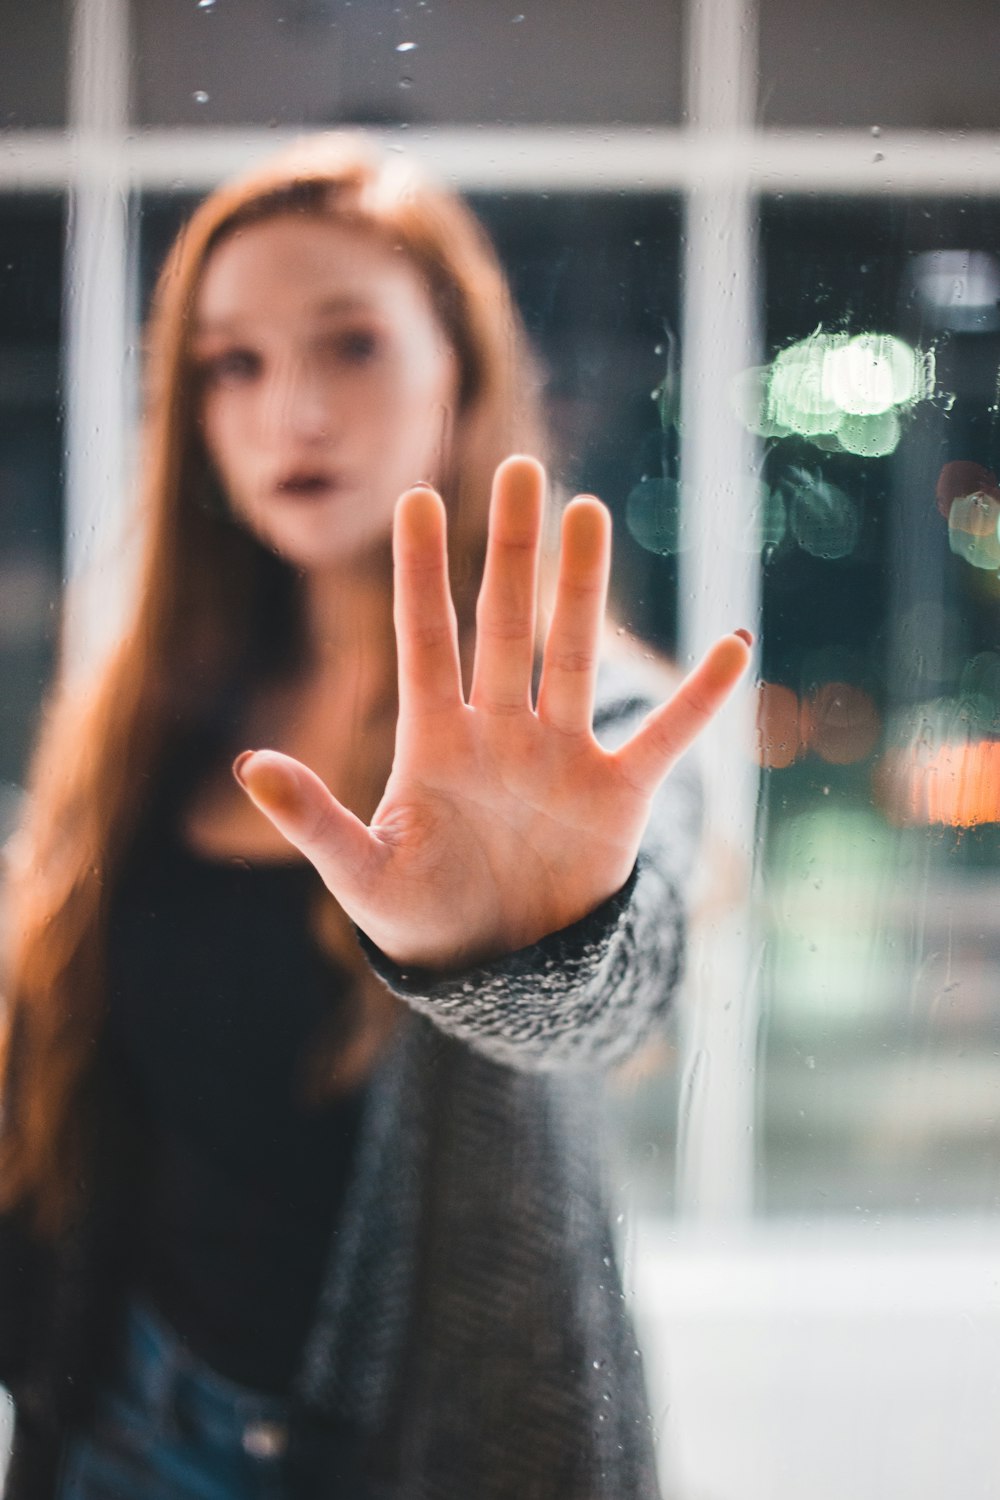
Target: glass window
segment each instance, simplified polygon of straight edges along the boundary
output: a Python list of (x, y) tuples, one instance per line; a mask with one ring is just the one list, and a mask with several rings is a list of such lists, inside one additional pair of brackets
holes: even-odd
[(67, 114), (67, 70), (69, 7), (65, 0), (32, 0), (32, 4), (4, 6), (3, 39), (0, 53), (0, 127), (6, 130), (50, 128), (65, 125)]
[(62, 547), (62, 454), (60, 408), (60, 305), (64, 208), (59, 197), (0, 198), (0, 233), (4, 244), (0, 263), (0, 614), (0, 839), (10, 822), (42, 695), (52, 669), (58, 618)]
[(995, 1211), (1000, 1187), (1000, 1017), (995, 909), (1000, 887), (1000, 810), (994, 744), (1000, 754), (1000, 570), (997, 403), (1000, 362), (1000, 203), (976, 201), (853, 202), (795, 199), (768, 201), (762, 213), (768, 367), (746, 390), (764, 445), (763, 633), (761, 723), (765, 849), (763, 888), (768, 951), (760, 1184), (763, 1209), (812, 1213)]
[[(554, 472), (565, 489), (598, 493), (615, 515), (614, 591), (617, 628), (640, 635), (669, 653), (676, 647), (677, 558), (673, 543), (655, 524), (663, 486), (677, 481), (676, 385), (678, 369), (680, 203), (673, 194), (475, 194), (470, 200), (497, 245), (542, 366), (555, 449)], [(616, 1080), (609, 1123), (610, 1147), (621, 1167), (617, 1178), (631, 1207), (662, 1214), (674, 1204), (678, 1079), (676, 1013), (668, 1033), (627, 1066)], [(138, 205), (143, 306), (147, 305), (159, 263), (195, 198), (147, 194)]]
[[(542, 131), (508, 149), (547, 152), (549, 191), (477, 191), (471, 200), (498, 246), (544, 369), (560, 484), (601, 494), (615, 514), (616, 626), (672, 653), (700, 619), (692, 552), (721, 578), (759, 576), (762, 600), (755, 736), (718, 735), (718, 760), (759, 837), (744, 866), (723, 816), (705, 841), (686, 990), (662, 1036), (611, 1078), (605, 1180), (650, 1388), (666, 1492), (775, 1500), (986, 1494), (998, 1469), (996, 1255), (1000, 1202), (1000, 447), (1000, 198), (955, 196), (999, 141), (992, 60), (1000, 51), (1000, 10), (982, 3), (815, 6), (779, 1), (736, 3), (460, 0), (191, 0), (81, 4), (95, 47), (68, 57), (68, 0), (38, 0), (6, 16), (0, 90), (11, 148), (0, 233), (0, 842), (12, 823), (40, 703), (52, 672), (64, 561), (63, 449), (86, 424), (63, 422), (62, 346), (103, 354), (145, 314), (155, 273), (199, 186), (271, 135), (344, 123), (398, 127), (417, 155), (437, 125), (469, 182), (532, 181), (488, 126), (547, 126), (610, 139), (599, 165), (577, 156), (562, 188)], [(734, 144), (685, 133), (684, 83), (700, 28), (718, 21), (718, 88), (738, 55), (758, 80), (756, 120)], [(108, 21), (129, 17), (129, 105), (100, 86), (89, 113), (128, 122), (93, 154), (67, 152), (68, 71), (87, 77)], [(740, 521), (730, 529), (712, 487), (681, 489), (708, 449), (740, 476), (726, 400), (759, 442), (757, 470), (725, 494)], [(617, 126), (642, 128), (676, 190), (616, 192), (602, 174), (623, 147)], [(892, 168), (892, 131), (926, 131), (943, 164), (940, 197), (908, 197)], [(884, 165), (879, 195), (829, 196), (822, 179), (843, 130), (845, 180), (859, 138)], [(66, 173), (66, 191), (87, 186), (99, 160), (117, 175), (74, 220), (76, 263), (64, 267), (66, 198), (16, 172)], [(87, 295), (112, 262), (129, 310), (100, 350), (84, 331)], [(756, 200), (757, 252), (741, 216), (760, 170), (784, 170), (779, 130), (795, 131), (797, 192)], [(681, 329), (708, 326), (707, 308), (724, 309), (687, 372), (708, 416), (680, 425)], [(111, 473), (133, 438), (112, 401), (93, 448)], [(740, 354), (742, 288), (759, 313), (759, 365)], [(682, 524), (702, 504), (721, 520), (716, 541), (685, 538)], [(131, 190), (128, 255), (115, 241)], [(758, 801), (739, 773), (759, 760)], [(16, 154), (18, 130), (50, 136)], [(137, 375), (137, 336), (123, 374)], [(112, 393), (123, 371), (105, 362)]]
[[(664, 388), (676, 379), (680, 208), (673, 195), (592, 193), (476, 194), (469, 199), (498, 247), (542, 367), (555, 446), (555, 471), (566, 488), (598, 493), (616, 514), (616, 566), (618, 609), (624, 623), (672, 650), (676, 637), (676, 558), (646, 524), (651, 506), (643, 482), (677, 478), (675, 413), (664, 414)], [(157, 269), (180, 223), (197, 201), (194, 196), (147, 194), (138, 202), (142, 303), (147, 308)]]
[(292, 0), (279, 7), (267, 0), (193, 0), (186, 6), (164, 6), (153, 0), (133, 0), (134, 118), (142, 125), (250, 124), (321, 125), (351, 121), (374, 124), (660, 124), (680, 117), (680, 6), (645, 0), (610, 7), (599, 0), (498, 5), (489, 0), (444, 0), (401, 7), (346, 3), (342, 0)]
[(793, 0), (761, 0), (759, 11), (760, 40), (759, 119), (768, 126), (836, 126), (924, 128), (937, 131), (994, 130), (997, 122), (994, 70), (983, 60), (995, 57), (1000, 46), (1000, 10), (979, 0), (957, 0), (944, 8), (928, 0), (915, 0), (909, 4), (870, 5), (858, 0), (836, 5), (800, 4)]

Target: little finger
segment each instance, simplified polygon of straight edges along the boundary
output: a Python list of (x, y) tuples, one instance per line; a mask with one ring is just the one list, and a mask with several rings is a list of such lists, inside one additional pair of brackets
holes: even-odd
[(615, 758), (626, 777), (648, 795), (652, 794), (669, 769), (720, 709), (749, 663), (751, 639), (748, 632), (737, 632), (720, 639), (684, 680), (667, 703), (649, 715), (635, 735), (615, 753)]

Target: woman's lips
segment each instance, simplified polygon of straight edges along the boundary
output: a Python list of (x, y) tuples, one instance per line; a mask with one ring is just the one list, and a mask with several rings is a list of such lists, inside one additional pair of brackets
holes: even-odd
[(344, 487), (339, 475), (322, 472), (301, 472), (279, 481), (274, 490), (280, 497), (285, 498), (309, 500), (327, 498)]

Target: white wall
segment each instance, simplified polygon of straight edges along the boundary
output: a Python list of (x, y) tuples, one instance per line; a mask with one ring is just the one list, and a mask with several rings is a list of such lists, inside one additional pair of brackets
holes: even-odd
[(645, 1354), (666, 1495), (674, 1500), (997, 1500), (1000, 1483), (1000, 1225), (953, 1222), (869, 1222), (763, 1224), (727, 1237), (683, 1232), (666, 1223), (638, 1228), (630, 1268), (636, 1321)]

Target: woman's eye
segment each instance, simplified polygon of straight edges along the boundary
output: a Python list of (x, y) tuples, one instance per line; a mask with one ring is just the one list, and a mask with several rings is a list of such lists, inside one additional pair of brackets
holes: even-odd
[(330, 346), (337, 357), (348, 363), (362, 364), (374, 357), (378, 348), (378, 338), (372, 330), (358, 329), (343, 332), (333, 339)]
[(226, 352), (206, 361), (203, 367), (205, 379), (212, 384), (235, 384), (253, 378), (259, 371), (259, 360), (251, 351), (238, 349)]

